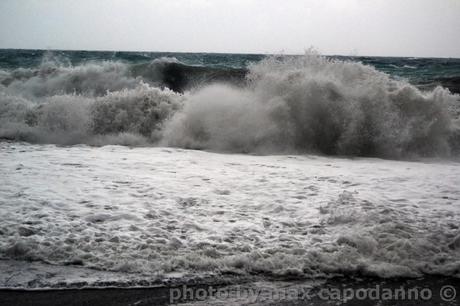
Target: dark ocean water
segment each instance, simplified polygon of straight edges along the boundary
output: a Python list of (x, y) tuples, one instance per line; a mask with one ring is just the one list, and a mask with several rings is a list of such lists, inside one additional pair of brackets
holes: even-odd
[[(229, 77), (241, 78), (245, 76), (248, 65), (258, 62), (267, 57), (267, 55), (259, 54), (234, 54), (212, 53), (187, 53), (165, 52), (134, 52), (112, 51), (62, 51), (0, 49), (0, 69), (7, 70), (22, 68), (36, 68), (43, 64), (44, 59), (52, 58), (64, 65), (75, 66), (93, 62), (108, 61), (121, 62), (133, 65), (141, 73), (142, 64), (147, 64), (156, 59), (167, 58), (176, 58), (181, 65), (175, 65), (171, 62), (171, 72), (183, 79), (191, 79), (197, 76), (201, 77), (211, 74), (219, 80)], [(437, 85), (441, 85), (448, 88), (453, 92), (460, 93), (460, 59), (454, 58), (421, 58), (407, 57), (327, 56), (331, 58), (360, 62), (366, 65), (370, 65), (383, 72), (387, 73), (395, 78), (403, 78), (423, 88), (431, 88)]]

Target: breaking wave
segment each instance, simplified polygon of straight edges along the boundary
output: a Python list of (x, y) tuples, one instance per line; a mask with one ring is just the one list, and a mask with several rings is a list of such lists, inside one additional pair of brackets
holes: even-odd
[(188, 66), (172, 58), (160, 58), (149, 63), (135, 64), (108, 61), (90, 62), (76, 66), (47, 57), (38, 68), (23, 68), (0, 71), (0, 138), (41, 143), (72, 144), (83, 143), (94, 145), (116, 144), (131, 145), (161, 145), (229, 152), (276, 153), (294, 153), (313, 152), (325, 154), (373, 156), (397, 158), (412, 156), (449, 156), (457, 153), (460, 141), (458, 96), (441, 87), (423, 91), (405, 81), (392, 79), (386, 74), (361, 63), (323, 57), (312, 51), (301, 57), (269, 57), (245, 69), (192, 66)]
[(151, 144), (159, 140), (163, 122), (179, 109), (183, 96), (167, 89), (162, 90), (145, 84), (139, 84), (136, 88), (107, 93), (101, 97), (87, 97), (79, 95), (60, 95), (49, 97), (44, 101), (37, 103), (18, 97), (5, 95), (1, 96), (0, 113), (1, 124), (0, 131), (0, 137), (12, 140), (17, 140), (38, 143), (52, 143), (69, 145), (85, 143), (92, 145), (105, 145), (109, 144), (130, 145), (146, 145)]

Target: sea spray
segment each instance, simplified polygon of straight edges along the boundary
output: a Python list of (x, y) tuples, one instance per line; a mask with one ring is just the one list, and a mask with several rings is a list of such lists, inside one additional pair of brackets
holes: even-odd
[(399, 157), (411, 155), (432, 156), (450, 154), (450, 136), (456, 128), (452, 122), (448, 107), (455, 107), (456, 99), (448, 90), (438, 87), (428, 92), (422, 92), (406, 82), (393, 80), (388, 75), (360, 63), (328, 59), (310, 52), (301, 58), (270, 57), (251, 67), (248, 77), (250, 84), (244, 88), (233, 88), (225, 85), (207, 87), (195, 93), (188, 98), (182, 111), (178, 113), (167, 123), (164, 144), (182, 147), (239, 152), (276, 153), (291, 152), (315, 152), (330, 154), (393, 157)]
[(182, 96), (167, 89), (162, 90), (142, 83), (136, 88), (110, 92), (101, 97), (87, 97), (80, 95), (65, 95), (48, 97), (44, 102), (36, 103), (20, 98), (4, 95), (0, 97), (0, 120), (0, 137), (8, 139), (41, 143), (72, 144), (84, 143), (94, 145), (118, 144), (123, 145), (146, 145), (154, 143), (160, 138), (160, 134), (164, 120), (169, 117), (180, 107)]

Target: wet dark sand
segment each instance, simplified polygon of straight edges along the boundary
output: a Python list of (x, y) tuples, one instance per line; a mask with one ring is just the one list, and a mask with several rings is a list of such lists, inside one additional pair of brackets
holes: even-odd
[[(312, 305), (348, 305), (352, 306), (391, 305), (460, 305), (460, 279), (439, 277), (428, 277), (421, 279), (392, 279), (386, 280), (375, 278), (338, 278), (330, 280), (318, 287), (313, 288), (307, 300), (300, 298), (296, 300), (284, 301), (263, 300), (242, 302), (235, 304), (235, 300), (222, 300), (210, 299), (202, 301), (193, 301), (198, 305), (271, 305), (289, 306)], [(178, 287), (158, 287), (156, 288), (134, 289), (82, 289), (29, 291), (17, 290), (0, 290), (0, 305), (16, 306), (23, 305), (92, 305), (97, 306), (116, 305), (170, 305), (170, 292)], [(381, 301), (374, 299), (367, 299), (363, 300), (354, 298), (350, 300), (325, 299), (319, 295), (321, 290), (336, 290), (368, 288), (387, 288), (391, 289), (406, 288), (429, 289), (432, 296), (428, 299), (396, 299)], [(440, 292), (446, 286), (450, 286), (456, 290), (457, 294), (455, 298), (442, 299)], [(206, 285), (192, 287), (193, 289), (206, 288)], [(255, 284), (247, 283), (240, 286), (252, 286)], [(291, 281), (296, 284), (302, 284), (302, 281)], [(184, 300), (177, 300), (173, 304), (184, 302)], [(219, 287), (223, 290), (227, 287)]]

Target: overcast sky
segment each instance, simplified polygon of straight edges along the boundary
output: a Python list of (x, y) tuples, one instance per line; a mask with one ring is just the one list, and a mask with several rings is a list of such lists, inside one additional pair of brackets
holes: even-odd
[(158, 51), (265, 53), (300, 53), (312, 46), (324, 54), (362, 55), (460, 57), (460, 0), (74, 0), (0, 0), (0, 48), (28, 48), (51, 49)]

